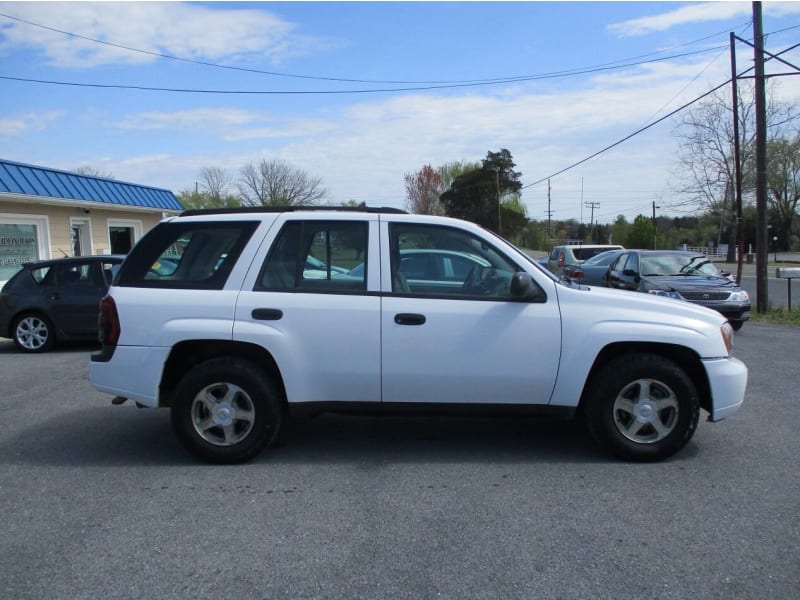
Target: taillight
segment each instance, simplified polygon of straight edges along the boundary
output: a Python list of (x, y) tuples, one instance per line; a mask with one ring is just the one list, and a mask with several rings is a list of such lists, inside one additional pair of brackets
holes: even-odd
[(563, 268), (565, 264), (565, 257), (563, 252), (559, 253), (558, 260), (558, 266), (559, 268)]
[(98, 322), (98, 334), (99, 340), (103, 345), (112, 346), (116, 346), (120, 336), (121, 331), (118, 314), (115, 303), (112, 297), (107, 295), (100, 300)]

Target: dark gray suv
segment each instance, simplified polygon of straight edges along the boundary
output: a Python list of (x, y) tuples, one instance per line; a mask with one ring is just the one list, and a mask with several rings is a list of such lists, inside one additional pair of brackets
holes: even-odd
[(0, 336), (11, 338), (21, 351), (31, 353), (48, 351), (58, 341), (83, 340), (96, 340), (98, 336), (99, 301), (107, 292), (114, 272), (124, 259), (122, 255), (105, 255), (45, 260), (23, 264), (20, 269), (5, 285), (0, 293)]

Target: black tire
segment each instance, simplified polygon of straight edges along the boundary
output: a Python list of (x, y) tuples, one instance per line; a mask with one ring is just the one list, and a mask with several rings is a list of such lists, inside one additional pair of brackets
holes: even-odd
[(584, 413), (587, 426), (595, 440), (604, 448), (623, 459), (642, 462), (663, 460), (681, 450), (693, 436), (699, 420), (699, 403), (695, 387), (683, 369), (667, 358), (652, 354), (637, 354), (617, 357), (605, 365), (593, 375), (584, 399)]
[(172, 429), (181, 443), (191, 454), (205, 461), (218, 464), (240, 463), (251, 459), (275, 441), (281, 428), (283, 417), (281, 396), (276, 387), (265, 372), (249, 361), (237, 358), (215, 358), (199, 364), (189, 371), (178, 384), (171, 410)]
[(40, 314), (34, 313), (26, 313), (17, 317), (14, 322), (12, 328), (12, 338), (17, 348), (23, 352), (30, 353), (38, 353), (47, 351), (53, 348), (55, 341), (55, 330), (50, 320)]
[(745, 322), (741, 320), (737, 320), (735, 321), (729, 321), (730, 324), (733, 330), (738, 332), (742, 327), (744, 323)]

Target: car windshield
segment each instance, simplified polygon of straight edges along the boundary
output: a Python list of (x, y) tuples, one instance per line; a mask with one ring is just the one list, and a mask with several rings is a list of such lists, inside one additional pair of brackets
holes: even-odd
[(714, 264), (704, 255), (665, 254), (663, 255), (642, 255), (641, 260), (641, 266), (640, 270), (643, 276), (696, 276), (717, 277), (721, 276)]

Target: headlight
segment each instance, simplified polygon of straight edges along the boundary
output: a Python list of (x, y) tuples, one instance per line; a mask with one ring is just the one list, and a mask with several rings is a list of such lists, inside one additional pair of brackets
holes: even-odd
[(721, 327), (721, 333), (728, 355), (730, 355), (733, 344), (734, 335), (732, 326), (726, 321)]
[(667, 297), (679, 300), (685, 300), (679, 293), (675, 291), (657, 289), (653, 289), (648, 291), (649, 294), (655, 295), (663, 297)]
[(749, 296), (747, 292), (743, 290), (740, 291), (732, 292), (727, 300), (737, 302), (746, 302), (750, 300)]

